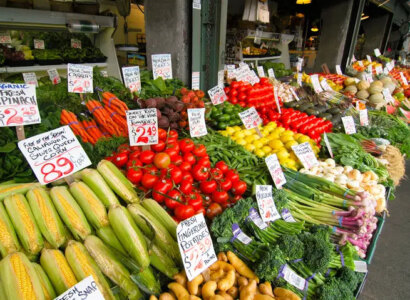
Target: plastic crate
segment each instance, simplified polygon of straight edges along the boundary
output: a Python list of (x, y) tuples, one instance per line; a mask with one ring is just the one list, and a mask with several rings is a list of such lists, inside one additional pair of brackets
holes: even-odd
[(357, 300), (363, 290), (367, 278), (368, 272), (364, 274), (364, 276), (362, 281), (357, 289), (355, 295), (355, 297)]

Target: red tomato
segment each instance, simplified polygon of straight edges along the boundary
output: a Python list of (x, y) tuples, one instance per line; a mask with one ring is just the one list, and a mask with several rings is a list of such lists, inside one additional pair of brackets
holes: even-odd
[(163, 152), (162, 152), (155, 154), (153, 161), (155, 166), (159, 169), (167, 169), (171, 162), (171, 158), (170, 157), (167, 153)]
[(215, 180), (205, 180), (207, 181), (202, 181), (200, 184), (200, 189), (203, 193), (207, 194), (211, 194), (212, 192), (216, 190), (217, 186), (217, 184)]
[(144, 166), (144, 173), (150, 173), (154, 175), (158, 172), (158, 168), (156, 167), (152, 164)]
[(163, 128), (158, 128), (158, 136), (159, 140), (165, 141), (167, 136), (167, 134), (166, 130), (162, 129)]
[(178, 139), (178, 134), (176, 130), (170, 130), (168, 134), (168, 138), (169, 137)]
[(223, 211), (221, 205), (215, 202), (213, 202), (208, 206), (206, 210), (206, 214), (207, 218), (208, 218), (212, 220), (215, 216), (220, 215)]
[(166, 152), (170, 157), (172, 162), (173, 161), (177, 158), (179, 152), (174, 148), (169, 148), (165, 150), (165, 154)]
[(212, 199), (215, 203), (216, 202), (220, 204), (224, 204), (228, 202), (229, 196), (227, 192), (222, 190), (215, 190), (212, 194)]
[(190, 194), (192, 191), (192, 182), (190, 180), (184, 179), (181, 183), (179, 188), (182, 193), (185, 194)]
[(194, 155), (190, 152), (186, 153), (185, 153), (183, 157), (184, 162), (186, 162), (190, 164), (191, 165), (195, 164), (196, 163), (196, 159)]
[(229, 97), (229, 102), (231, 102), (233, 104), (237, 104), (239, 100), (238, 99), (237, 97)]
[(128, 156), (128, 160), (131, 160), (138, 159), (141, 152), (139, 151), (133, 151), (135, 152), (131, 152)]
[(185, 161), (183, 161), (179, 166), (179, 168), (183, 171), (190, 171), (192, 167), (192, 165)]
[(140, 153), (142, 150), (141, 151), (141, 146), (130, 146), (131, 153), (132, 152), (136, 152)]
[(149, 150), (144, 150), (146, 151), (142, 151), (139, 157), (140, 161), (144, 164), (151, 164), (153, 162), (155, 155), (155, 153), (153, 151)]
[(239, 181), (234, 182), (232, 186), (232, 192), (234, 195), (238, 195), (240, 196), (245, 193), (247, 188), (247, 184), (243, 181), (239, 180)]
[(224, 87), (224, 90), (225, 94), (228, 94), (230, 90), (230, 88), (228, 87)]
[(173, 185), (171, 181), (167, 179), (162, 179), (158, 181), (157, 181), (154, 186), (153, 188), (152, 197), (158, 202), (163, 202), (165, 197), (164, 198), (164, 194), (166, 194), (172, 189)]
[(245, 101), (247, 99), (247, 95), (243, 92), (242, 92), (240, 93), (239, 93), (238, 97), (237, 97), (239, 101)]
[(119, 145), (117, 149), (117, 153), (127, 153), (127, 154), (131, 152), (129, 144), (125, 143), (120, 145)]
[(177, 138), (173, 137), (169, 137), (169, 135), (166, 140), (166, 144), (172, 143), (176, 143), (178, 141)]
[(233, 81), (230, 86), (231, 89), (235, 89), (239, 87), (240, 85), (241, 84), (237, 81)]
[(166, 145), (165, 142), (166, 141), (161, 140), (160, 139), (156, 145), (151, 145), (151, 149), (156, 152), (160, 152), (164, 150)]
[(127, 168), (135, 167), (139, 167), (143, 166), (142, 162), (140, 160), (136, 159), (129, 159), (126, 165)]
[(240, 180), (238, 172), (235, 170), (229, 170), (225, 173), (225, 177), (231, 180), (232, 183), (234, 183)]
[(209, 169), (206, 167), (202, 165), (196, 164), (193, 168), (192, 174), (195, 180), (200, 181), (202, 181), (208, 179), (209, 175)]
[(244, 102), (238, 102), (238, 104), (242, 107), (246, 107), (246, 103)]
[(232, 187), (232, 181), (230, 179), (226, 178), (222, 178), (218, 183), (219, 187), (223, 190), (225, 191), (229, 191)]
[(265, 85), (269, 84), (270, 86), (269, 79), (265, 77), (264, 78), (260, 78), (260, 83), (261, 85)]
[[(168, 197), (165, 197), (165, 204), (168, 208), (173, 209), (174, 209), (180, 205), (182, 204), (182, 197), (181, 193), (177, 190), (173, 189), (174, 190), (170, 190), (167, 194)], [(172, 198), (174, 199), (169, 199)], [(171, 198), (168, 198), (169, 197)]]
[(176, 167), (170, 171), (170, 175), (172, 180), (175, 184), (179, 184), (182, 180), (183, 172), (180, 168)]
[(127, 170), (127, 174), (126, 174), (128, 179), (134, 184), (138, 184), (141, 180), (143, 176), (143, 171), (142, 173), (141, 169), (137, 168), (133, 167), (135, 168), (130, 168)]
[(230, 200), (231, 204), (234, 204), (239, 201), (242, 197), (242, 195), (235, 195), (232, 197), (230, 197), (229, 202)]
[(181, 140), (180, 139), (179, 144), (180, 148), (183, 153), (185, 153), (190, 152), (194, 150), (195, 146), (194, 142), (190, 139), (189, 138), (185, 138)]
[(182, 156), (180, 155), (176, 155), (173, 160), (173, 163), (178, 166), (182, 164), (183, 160)]
[(145, 188), (150, 189), (156, 184), (159, 179), (158, 177), (149, 172), (147, 173), (145, 173), (142, 178), (141, 183)]
[(180, 147), (178, 143), (179, 142), (171, 142), (173, 143), (168, 142), (166, 146), (166, 149), (174, 148), (179, 154), (180, 149)]
[(192, 172), (189, 172), (183, 171), (182, 178), (182, 180), (186, 180), (190, 181), (191, 185), (193, 183), (194, 179), (192, 174), (190, 173)]
[(221, 173), (226, 173), (229, 169), (228, 165), (223, 161), (218, 161), (215, 165), (215, 167), (219, 169), (221, 171), (223, 172)]
[(223, 174), (221, 170), (217, 168), (212, 168), (210, 171), (211, 177), (216, 180), (219, 180), (223, 178)]
[(185, 198), (185, 199), (189, 205), (190, 205), (195, 209), (193, 210), (197, 210), (203, 207), (203, 201), (202, 196), (198, 193), (192, 193), (186, 197)]
[(206, 167), (209, 168), (211, 167), (211, 164), (209, 158), (205, 157), (202, 157), (202, 158), (198, 160), (197, 165), (201, 165)]
[(202, 207), (196, 210), (195, 214), (200, 214), (200, 213), (204, 215), (205, 217), (206, 215), (206, 210), (202, 205)]
[(175, 217), (179, 220), (184, 220), (189, 218), (195, 215), (195, 211), (193, 207), (190, 205), (181, 205), (177, 207), (176, 208), (174, 211)]
[(206, 147), (204, 145), (200, 144), (198, 145), (197, 145), (193, 151), (193, 154), (198, 157), (202, 157), (207, 155)]
[(128, 153), (126, 152), (122, 152), (124, 153), (119, 153), (115, 155), (114, 156), (112, 162), (119, 168), (123, 168), (121, 167), (125, 166), (128, 161)]

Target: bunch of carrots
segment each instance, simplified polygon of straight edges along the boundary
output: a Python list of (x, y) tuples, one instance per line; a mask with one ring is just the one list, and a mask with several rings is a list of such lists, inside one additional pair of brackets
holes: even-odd
[(128, 131), (126, 119), (126, 112), (128, 109), (127, 105), (113, 94), (109, 92), (102, 92), (103, 101), (102, 102), (94, 100), (89, 100), (85, 103), (88, 110), (93, 117), (93, 119), (79, 121), (74, 113), (66, 110), (61, 111), (60, 123), (63, 125), (69, 125), (75, 135), (81, 137), (82, 141), (95, 144), (100, 138), (114, 136), (128, 136)]

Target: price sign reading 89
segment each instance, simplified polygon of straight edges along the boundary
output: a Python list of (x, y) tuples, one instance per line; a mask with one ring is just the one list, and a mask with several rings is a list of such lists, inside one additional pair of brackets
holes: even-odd
[(158, 121), (157, 112), (155, 108), (151, 108), (147, 109), (129, 110), (126, 114), (128, 128), (130, 144), (132, 146), (158, 144)]
[(38, 180), (42, 184), (46, 184), (68, 176), (90, 165), (91, 162), (71, 130), (69, 126), (64, 126), (54, 130), (28, 138), (19, 142), (18, 146), (29, 163)]

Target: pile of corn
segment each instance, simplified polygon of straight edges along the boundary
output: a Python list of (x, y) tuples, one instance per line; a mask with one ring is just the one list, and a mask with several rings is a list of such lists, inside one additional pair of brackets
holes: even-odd
[[(76, 180), (69, 185), (54, 186), (48, 190), (36, 183), (22, 184), (0, 184), (0, 225), (0, 252), (2, 259), (0, 263), (0, 300), (50, 300), (63, 293), (78, 282), (91, 275), (105, 299), (117, 299), (116, 293), (135, 300), (143, 297), (142, 291), (155, 294), (160, 293), (160, 285), (153, 272), (153, 267), (171, 279), (179, 270), (180, 259), (176, 236), (176, 223), (156, 201), (150, 199), (140, 200), (128, 179), (109, 161), (101, 161), (96, 169), (86, 169), (76, 174)], [(106, 278), (115, 284), (112, 289)]]

